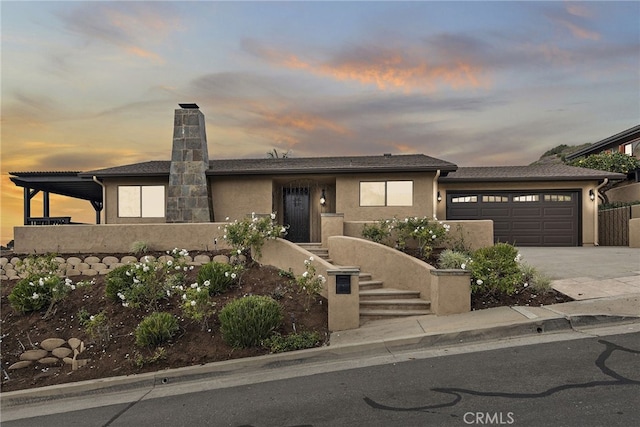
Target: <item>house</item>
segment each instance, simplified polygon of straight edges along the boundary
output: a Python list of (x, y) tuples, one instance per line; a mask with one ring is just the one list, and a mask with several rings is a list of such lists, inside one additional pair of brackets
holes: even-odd
[[(494, 220), (494, 241), (507, 241), (520, 245), (578, 246), (597, 244), (597, 191), (606, 181), (625, 179), (624, 175), (561, 165), (509, 167), (461, 168), (450, 162), (421, 154), (337, 157), (236, 159), (209, 159), (204, 120), (204, 116), (196, 104), (180, 104), (180, 109), (175, 110), (173, 145), (170, 161), (152, 161), (84, 172), (11, 172), (13, 183), (24, 188), (25, 206), (25, 226), (71, 222), (69, 218), (49, 218), (47, 202), (42, 217), (31, 217), (30, 199), (42, 191), (46, 201), (50, 192), (89, 200), (96, 212), (96, 223), (104, 222), (104, 226), (222, 223), (226, 221), (243, 218), (252, 213), (261, 214), (277, 212), (277, 222), (289, 226), (288, 239), (294, 242), (321, 242), (323, 215), (342, 215), (344, 235), (357, 235), (358, 226), (348, 226), (396, 216), (435, 216), (443, 220)], [(16, 231), (16, 247), (26, 251), (28, 245), (21, 246)]]
[(633, 156), (640, 159), (640, 125), (638, 125), (594, 143), (584, 148), (570, 154), (565, 157), (569, 161), (595, 154), (606, 152), (618, 152)]

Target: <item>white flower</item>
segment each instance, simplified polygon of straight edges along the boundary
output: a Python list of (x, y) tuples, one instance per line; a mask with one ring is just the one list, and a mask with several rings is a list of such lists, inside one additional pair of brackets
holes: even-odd
[(94, 321), (95, 320), (95, 316), (93, 315), (90, 316), (90, 321)]
[(173, 268), (177, 271), (181, 270), (181, 267), (178, 265), (177, 265)]
[(477, 279), (476, 282), (477, 285), (482, 285), (484, 283), (483, 280), (479, 279)]
[(187, 295), (185, 294), (183, 294), (182, 297), (183, 300), (186, 300), (187, 299)]
[(122, 305), (124, 307), (128, 307), (129, 305), (129, 303), (125, 302), (123, 302)]
[(225, 221), (229, 221), (229, 217), (227, 217), (226, 216)]
[(34, 292), (32, 296), (32, 299), (37, 300), (39, 298), (39, 294)]
[(283, 226), (281, 229), (282, 230), (279, 232), (284, 233), (286, 232), (286, 228)]
[(206, 280), (203, 282), (203, 286), (207, 286), (206, 287), (210, 286), (210, 280)]
[(528, 283), (525, 282), (524, 285), (524, 287), (528, 287)]
[(133, 281), (135, 284), (139, 284), (140, 282), (140, 280), (136, 278), (134, 278)]
[(70, 285), (71, 290), (75, 290), (76, 288), (76, 286), (72, 284), (71, 287)]
[(231, 276), (232, 279), (235, 279), (237, 277), (236, 273), (232, 273)]
[(320, 282), (324, 284), (326, 282), (326, 278), (324, 276), (320, 275), (319, 274), (318, 278), (320, 281)]
[(520, 261), (522, 257), (523, 256), (519, 253), (518, 253), (514, 260), (514, 261), (519, 262), (520, 262)]
[(314, 261), (314, 257), (312, 255), (310, 258), (309, 256), (309, 261), (312, 262)]
[(125, 298), (125, 295), (122, 293), (120, 292), (116, 295), (122, 300), (126, 299)]
[(227, 239), (227, 235), (225, 235), (227, 234), (223, 235), (223, 239)]
[(189, 286), (193, 289), (194, 289), (198, 287), (198, 284), (196, 283), (194, 283)]
[(44, 280), (43, 278), (39, 278), (39, 286), (44, 286)]
[(171, 294), (170, 290), (167, 290), (166, 293), (169, 298), (171, 295)]
[(271, 213), (270, 216), (273, 221), (276, 217), (276, 214), (275, 213)]
[(302, 275), (302, 277), (307, 278), (309, 274), (306, 270)]
[(168, 266), (172, 266), (173, 265), (173, 261), (172, 260), (168, 260), (167, 263)]
[(144, 258), (144, 262), (146, 263), (150, 262), (149, 256), (145, 256)]
[(239, 249), (237, 251), (238, 256), (239, 255), (243, 252)]
[(68, 278), (65, 278), (65, 284), (68, 286), (72, 284), (72, 280)]
[(466, 268), (466, 264), (464, 263), (461, 264), (461, 269), (465, 270), (464, 269)]
[(190, 303), (191, 306), (195, 306), (196, 305), (196, 301), (195, 300), (191, 300)]
[(229, 277), (230, 275), (230, 273), (229, 272), (225, 272), (225, 277)]

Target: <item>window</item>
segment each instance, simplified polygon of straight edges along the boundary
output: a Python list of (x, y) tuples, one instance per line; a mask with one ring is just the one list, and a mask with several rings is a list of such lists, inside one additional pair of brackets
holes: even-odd
[(482, 202), (495, 203), (497, 203), (508, 202), (509, 200), (508, 196), (492, 195), (483, 195), (482, 198)]
[(377, 182), (360, 182), (360, 206), (413, 206), (413, 181), (379, 181)]
[(633, 144), (631, 143), (627, 144), (626, 143), (623, 147), (623, 150), (624, 154), (631, 156), (633, 155)]
[(572, 196), (570, 195), (554, 194), (545, 194), (544, 197), (544, 201), (547, 202), (571, 202), (572, 200)]
[(118, 186), (118, 217), (141, 217), (145, 218), (158, 217), (165, 217), (165, 191), (164, 186)]
[(465, 196), (453, 197), (451, 200), (452, 203), (477, 203), (478, 199), (478, 197), (474, 195), (475, 196)]
[(528, 194), (524, 195), (514, 196), (513, 199), (514, 202), (538, 202), (540, 197), (539, 195), (535, 194)]

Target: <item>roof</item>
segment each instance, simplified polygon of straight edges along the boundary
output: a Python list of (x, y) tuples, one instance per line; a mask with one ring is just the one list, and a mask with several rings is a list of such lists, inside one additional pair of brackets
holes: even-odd
[(539, 164), (541, 165), (518, 166), (471, 167), (462, 167), (446, 176), (439, 179), (441, 183), (466, 182), (488, 182), (511, 181), (576, 181), (603, 180), (607, 178), (611, 180), (622, 180), (626, 179), (626, 175), (618, 173), (597, 170), (578, 167), (574, 167), (562, 164)]
[[(239, 159), (222, 159), (210, 160), (207, 175), (216, 176), (241, 175), (290, 174), (349, 173), (436, 171), (440, 170), (443, 174), (457, 170), (457, 166), (452, 163), (421, 154), (393, 155), (338, 157), (281, 158)], [(108, 177), (135, 176), (167, 176), (170, 171), (170, 161), (152, 161), (85, 172), (79, 176), (88, 177), (95, 176), (99, 178)]]
[(614, 135), (594, 143), (589, 146), (567, 155), (566, 160), (573, 160), (580, 157), (598, 153), (605, 150), (617, 147), (620, 145), (625, 144), (636, 139), (640, 138), (640, 124)]
[(32, 189), (76, 198), (98, 203), (102, 203), (102, 189), (101, 185), (89, 179), (79, 177), (80, 172), (74, 171), (64, 171), (54, 172), (10, 172), (10, 180), (20, 187)]

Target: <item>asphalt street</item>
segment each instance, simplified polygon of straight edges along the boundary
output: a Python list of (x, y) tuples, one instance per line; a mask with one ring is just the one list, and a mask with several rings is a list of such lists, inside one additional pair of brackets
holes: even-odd
[[(520, 426), (623, 426), (634, 425), (640, 417), (640, 331), (638, 326), (621, 325), (604, 332), (577, 333), (569, 332), (524, 339), (503, 340), (493, 346), (475, 344), (466, 349), (454, 348), (400, 354), (387, 361), (353, 368), (346, 362), (343, 371), (334, 365), (325, 372), (304, 374), (304, 366), (288, 368), (303, 374), (287, 378), (252, 382), (247, 379), (232, 386), (210, 384), (211, 388), (195, 384), (190, 394), (187, 384), (182, 384), (180, 393), (157, 397), (150, 393), (135, 401), (5, 422), (5, 427), (74, 425), (83, 426), (386, 426), (394, 425), (415, 426), (515, 425)], [(609, 335), (625, 330), (634, 332)]]

